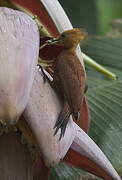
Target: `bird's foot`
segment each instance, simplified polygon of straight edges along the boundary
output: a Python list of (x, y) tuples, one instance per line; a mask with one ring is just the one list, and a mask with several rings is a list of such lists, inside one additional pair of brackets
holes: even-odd
[(51, 85), (51, 80), (49, 78), (45, 73), (42, 66), (38, 64), (37, 67), (38, 65), (39, 70), (41, 70), (43, 77), (44, 84), (47, 80)]
[(71, 113), (73, 114), (75, 120), (77, 121), (80, 117), (80, 112), (75, 112)]

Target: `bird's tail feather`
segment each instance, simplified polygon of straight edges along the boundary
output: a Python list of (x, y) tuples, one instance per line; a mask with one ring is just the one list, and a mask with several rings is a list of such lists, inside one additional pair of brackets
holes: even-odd
[(65, 103), (63, 108), (59, 115), (59, 116), (56, 122), (54, 127), (55, 131), (54, 135), (57, 134), (58, 130), (61, 129), (61, 132), (59, 140), (62, 140), (60, 139), (64, 136), (67, 124), (71, 113), (69, 106), (67, 103)]

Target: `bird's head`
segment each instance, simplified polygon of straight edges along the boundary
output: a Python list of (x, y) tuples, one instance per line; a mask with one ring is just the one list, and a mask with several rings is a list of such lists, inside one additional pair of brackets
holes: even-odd
[(76, 28), (69, 30), (65, 31), (62, 33), (61, 33), (59, 37), (55, 38), (52, 39), (48, 41), (50, 45), (51, 44), (59, 45), (67, 49), (75, 49), (79, 43), (87, 37), (87, 34), (84, 29), (80, 28)]

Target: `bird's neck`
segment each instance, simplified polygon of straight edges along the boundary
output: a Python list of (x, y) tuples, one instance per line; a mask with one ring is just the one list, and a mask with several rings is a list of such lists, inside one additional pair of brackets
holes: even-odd
[(63, 48), (63, 51), (72, 52), (70, 53), (76, 52), (76, 48), (78, 47), (72, 47), (68, 48)]
[(64, 48), (60, 53), (62, 54), (62, 53), (66, 55), (70, 55), (69, 54), (74, 56), (75, 54), (76, 56), (76, 49), (72, 48), (68, 49)]

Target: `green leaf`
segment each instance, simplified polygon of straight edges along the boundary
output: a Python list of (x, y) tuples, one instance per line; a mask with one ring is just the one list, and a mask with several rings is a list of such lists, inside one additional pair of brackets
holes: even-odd
[(122, 37), (114, 38), (109, 37), (105, 37), (101, 38), (102, 37), (98, 37), (96, 38), (90, 39), (84, 47), (82, 47), (83, 52), (90, 56), (91, 57), (99, 63), (103, 65), (108, 66), (119, 69), (122, 69)]
[(117, 81), (113, 81), (106, 79), (97, 72), (95, 72), (91, 69), (87, 69), (88, 79), (89, 90), (87, 96), (90, 109), (91, 117), (91, 123), (90, 132), (89, 134), (105, 153), (119, 173), (122, 174), (122, 119), (121, 121), (122, 113), (122, 70), (121, 72), (122, 66), (122, 53), (120, 49), (121, 49), (122, 45), (122, 38), (108, 38), (103, 37), (105, 38), (95, 38), (89, 41), (87, 45), (84, 47), (85, 53), (86, 53), (90, 56), (96, 60), (101, 64), (105, 65), (105, 67), (111, 71), (111, 72), (116, 73), (119, 78)]
[(106, 79), (102, 76), (97, 75), (100, 73), (96, 72), (93, 72), (93, 70), (88, 68), (87, 70), (88, 78), (89, 90), (87, 94), (88, 101), (90, 109), (91, 117), (91, 123), (90, 130), (89, 134), (99, 146), (102, 150), (107, 156), (110, 160), (115, 168), (117, 169), (121, 176), (122, 174), (122, 50), (121, 52), (122, 44), (122, 38), (111, 38), (106, 37), (102, 38), (94, 38), (88, 41), (86, 45), (83, 49), (84, 49), (85, 53), (92, 57), (93, 58), (98, 62), (103, 65), (112, 72), (117, 74), (119, 80), (115, 81), (114, 81)]
[[(84, 52), (94, 59), (99, 63), (103, 65), (112, 72), (116, 74), (119, 78), (118, 80), (114, 81), (104, 77), (93, 69), (88, 66), (86, 67), (88, 79), (88, 87), (89, 85), (87, 96), (90, 110), (91, 118), (91, 125), (89, 134), (107, 156), (121, 176), (122, 174), (122, 38), (113, 38), (105, 37), (103, 38), (94, 38), (89, 40), (86, 45), (82, 48)], [(65, 179), (66, 180), (75, 180), (77, 174), (81, 173), (81, 171), (74, 168), (69, 167), (63, 164), (55, 168), (50, 179), (53, 180), (57, 179), (61, 180)]]
[(61, 180), (101, 180), (99, 177), (99, 179), (95, 176), (80, 170), (66, 165), (67, 164), (61, 163), (57, 166), (57, 167), (52, 169), (52, 172), (49, 180), (58, 180), (56, 179)]
[(92, 88), (88, 93), (88, 101), (90, 106), (91, 118), (91, 122), (90, 135), (96, 142), (101, 148), (112, 162), (115, 168), (116, 167), (121, 173), (122, 169), (122, 123), (121, 119), (122, 115), (122, 80), (109, 83), (105, 83), (101, 81), (103, 80), (99, 80), (97, 87), (92, 87)]
[(78, 178), (81, 172), (77, 169), (69, 166), (68, 166), (63, 163), (60, 163), (57, 167), (53, 169), (51, 175), (50, 180), (58, 180), (56, 179), (61, 180), (76, 180), (77, 176)]

